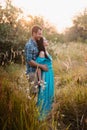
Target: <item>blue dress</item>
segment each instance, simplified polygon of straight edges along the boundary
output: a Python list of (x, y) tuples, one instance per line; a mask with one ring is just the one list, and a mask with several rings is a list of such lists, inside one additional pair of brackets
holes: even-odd
[(40, 64), (43, 64), (47, 65), (48, 69), (48, 71), (42, 71), (42, 75), (44, 79), (45, 83), (46, 82), (44, 90), (42, 86), (39, 86), (39, 90), (38, 94), (37, 105), (39, 107), (39, 111), (40, 115), (39, 116), (39, 120), (44, 120), (47, 116), (51, 110), (52, 109), (52, 105), (54, 100), (54, 73), (52, 63), (52, 58), (49, 54), (48, 57), (49, 58), (45, 58), (37, 57), (36, 61)]

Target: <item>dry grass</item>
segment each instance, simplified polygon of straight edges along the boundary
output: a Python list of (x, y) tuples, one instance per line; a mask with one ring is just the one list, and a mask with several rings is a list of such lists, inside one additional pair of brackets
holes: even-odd
[[(87, 115), (87, 100), (86, 102), (87, 96), (87, 67), (85, 58), (87, 51), (87, 45), (79, 43), (80, 44), (75, 43), (71, 43), (67, 45), (66, 44), (60, 45), (58, 46), (58, 50), (59, 50), (56, 55), (56, 59), (53, 62), (54, 69), (55, 75), (55, 97), (54, 110), (53, 112), (55, 116), (55, 120), (57, 121), (57, 128), (61, 129), (62, 130), (68, 126), (70, 127), (67, 129), (74, 130), (86, 130), (87, 126), (87, 121), (86, 123)], [(62, 126), (64, 127), (61, 127)]]
[(55, 46), (50, 46), (51, 53), (53, 57), (53, 65), (55, 76), (55, 101), (53, 106), (51, 122), (47, 121), (41, 122), (38, 121), (38, 111), (36, 107), (36, 103), (33, 96), (30, 100), (29, 95), (29, 85), (26, 78), (25, 73), (25, 66), (16, 65), (13, 64), (4, 68), (0, 67), (0, 129), (7, 130), (32, 130), (41, 128), (41, 130), (48, 130), (49, 124), (48, 126), (48, 122), (50, 123), (53, 128), (53, 130), (86, 130), (87, 124), (87, 63), (86, 59), (87, 53), (87, 46), (86, 44), (76, 43), (69, 43), (65, 44), (55, 44)]

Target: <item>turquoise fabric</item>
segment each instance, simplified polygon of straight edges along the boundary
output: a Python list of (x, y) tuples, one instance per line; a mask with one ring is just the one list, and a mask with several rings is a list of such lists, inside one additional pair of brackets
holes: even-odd
[(38, 98), (37, 103), (38, 108), (39, 106), (39, 111), (40, 115), (39, 116), (39, 120), (44, 120), (47, 116), (51, 110), (52, 108), (52, 104), (54, 100), (54, 73), (52, 63), (52, 58), (49, 54), (48, 58), (45, 58), (37, 57), (36, 61), (41, 64), (46, 64), (48, 68), (48, 69), (47, 73), (46, 71), (42, 71), (42, 76), (44, 77), (44, 81), (46, 82), (44, 90), (42, 86), (39, 86)]

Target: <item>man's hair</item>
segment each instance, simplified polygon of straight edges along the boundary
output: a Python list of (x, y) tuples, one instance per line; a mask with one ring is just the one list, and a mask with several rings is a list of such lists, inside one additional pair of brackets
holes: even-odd
[(39, 31), (37, 30), (42, 30), (42, 28), (38, 25), (34, 25), (32, 28), (31, 33), (32, 31), (32, 35), (34, 31), (36, 33)]

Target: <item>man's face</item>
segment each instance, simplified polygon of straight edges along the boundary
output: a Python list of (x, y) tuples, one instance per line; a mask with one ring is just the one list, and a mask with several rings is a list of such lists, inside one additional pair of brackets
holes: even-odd
[(42, 36), (42, 30), (39, 29), (37, 33), (33, 33), (34, 38), (36, 39), (34, 40), (39, 40)]

